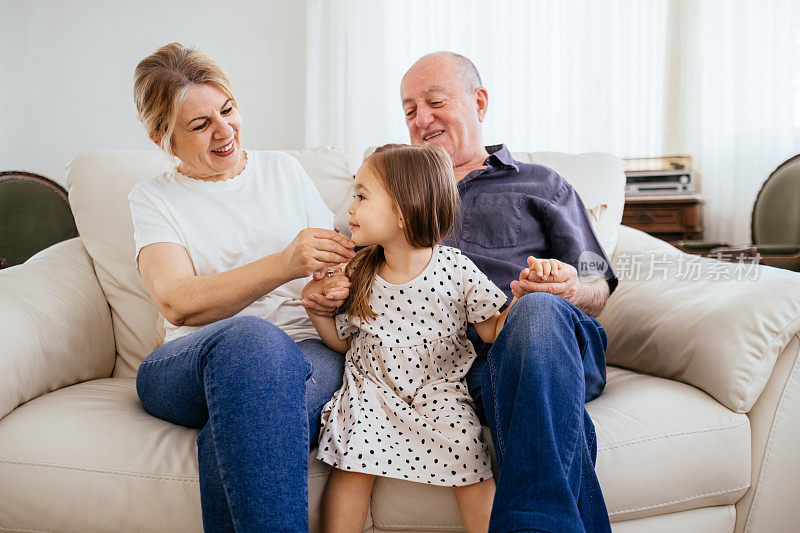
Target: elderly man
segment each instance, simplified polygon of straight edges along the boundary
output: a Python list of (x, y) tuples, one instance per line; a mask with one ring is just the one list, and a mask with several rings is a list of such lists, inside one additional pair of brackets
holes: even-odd
[[(592, 229), (584, 205), (572, 187), (550, 168), (516, 162), (504, 145), (483, 146), (481, 127), (488, 105), (488, 95), (471, 60), (448, 51), (423, 56), (407, 72), (401, 82), (401, 99), (412, 144), (440, 144), (451, 156), (462, 202), (462, 228), (447, 244), (460, 248), (496, 285), (523, 298), (512, 308), (503, 332), (493, 345), (484, 345), (473, 330), (469, 335), (479, 354), (467, 380), (480, 415), (489, 425), (498, 461), (499, 475), (491, 519), (490, 531), (611, 531), (606, 509), (594, 468), (596, 453), (595, 430), (583, 404), (599, 396), (605, 386), (605, 332), (594, 317), (600, 313), (618, 281), (610, 268), (592, 280), (578, 276), (575, 266), (581, 253), (593, 252), (610, 264)], [(559, 267), (553, 275), (547, 262), (533, 262), (533, 258), (555, 258)], [(516, 278), (526, 262), (533, 265), (528, 276)]]

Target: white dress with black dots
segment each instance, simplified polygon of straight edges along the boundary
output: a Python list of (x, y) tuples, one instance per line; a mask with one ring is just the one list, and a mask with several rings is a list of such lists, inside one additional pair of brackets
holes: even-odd
[(368, 322), (342, 314), (335, 317), (339, 338), (353, 335), (347, 355), (343, 386), (323, 408), (322, 427), (317, 458), (340, 469), (443, 486), (461, 486), (479, 482), (492, 477), (489, 455), (465, 380), (476, 354), (466, 335), (467, 322), (481, 322), (492, 316), (508, 299), (469, 259), (453, 247), (436, 246), (428, 265), (422, 273), (410, 282), (400, 285), (389, 284), (378, 275), (374, 280), (370, 301), (371, 308), (380, 316)]

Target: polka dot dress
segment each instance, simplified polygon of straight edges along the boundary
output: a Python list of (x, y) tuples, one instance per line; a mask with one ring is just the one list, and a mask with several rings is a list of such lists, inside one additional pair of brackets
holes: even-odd
[(343, 386), (323, 408), (321, 433), (317, 457), (336, 468), (442, 486), (461, 486), (479, 482), (492, 477), (488, 450), (481, 437), (481, 427), (465, 382), (465, 377), (476, 355), (466, 336), (467, 322), (481, 322), (492, 316), (506, 301), (506, 297), (469, 259), (453, 247), (436, 246), (426, 269), (412, 281), (401, 285), (389, 284), (377, 275), (373, 285), (370, 304), (379, 317), (367, 322), (341, 314), (335, 318), (340, 339), (353, 334), (347, 355)]

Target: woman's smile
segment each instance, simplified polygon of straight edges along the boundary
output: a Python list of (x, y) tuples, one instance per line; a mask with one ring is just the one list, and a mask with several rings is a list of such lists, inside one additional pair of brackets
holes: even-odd
[(230, 155), (234, 152), (236, 143), (234, 139), (224, 146), (220, 148), (211, 151), (215, 156), (226, 157)]

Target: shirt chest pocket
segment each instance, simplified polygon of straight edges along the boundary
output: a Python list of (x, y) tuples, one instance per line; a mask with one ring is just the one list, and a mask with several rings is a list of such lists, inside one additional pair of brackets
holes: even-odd
[(478, 194), (464, 206), (461, 239), (469, 243), (477, 245), (483, 248), (504, 248), (517, 246), (522, 232), (522, 221), (525, 208), (526, 196), (520, 193), (505, 192), (503, 193), (488, 193)]

